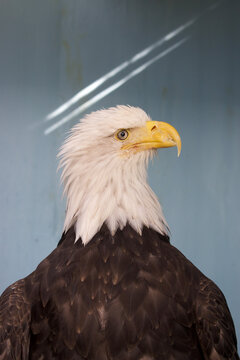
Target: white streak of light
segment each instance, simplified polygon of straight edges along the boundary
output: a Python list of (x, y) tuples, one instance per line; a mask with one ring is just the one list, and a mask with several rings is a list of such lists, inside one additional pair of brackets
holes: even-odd
[(189, 39), (189, 37), (187, 37), (176, 43), (148, 61), (131, 72), (123, 78), (114, 84), (108, 87), (90, 99), (74, 110), (68, 115), (62, 118), (62, 119), (46, 129), (44, 133), (46, 136), (76, 116), (81, 114), (91, 106), (105, 97), (123, 85), (128, 81), (143, 71), (148, 67), (171, 52), (177, 48)]
[(91, 93), (109, 79), (113, 77), (120, 72), (126, 68), (130, 65), (141, 59), (145, 57), (156, 48), (160, 46), (164, 43), (170, 40), (187, 28), (191, 26), (196, 22), (197, 18), (194, 18), (172, 31), (162, 38), (135, 55), (130, 59), (126, 61), (98, 79), (86, 87), (76, 94), (69, 100), (63, 104), (55, 110), (49, 114), (47, 116), (45, 120), (50, 120), (56, 117), (67, 110), (67, 109), (73, 105), (85, 96)]

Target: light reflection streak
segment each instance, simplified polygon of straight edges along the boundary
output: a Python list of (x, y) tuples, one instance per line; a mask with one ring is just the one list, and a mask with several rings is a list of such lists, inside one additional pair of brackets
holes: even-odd
[[(190, 20), (169, 33), (154, 43), (138, 53), (128, 60), (124, 62), (77, 93), (69, 100), (47, 115), (45, 122), (53, 119), (67, 110), (73, 105), (84, 97), (90, 94), (109, 79), (115, 76), (132, 64), (142, 59), (152, 52), (155, 49), (170, 40), (195, 23), (204, 15), (208, 12), (216, 10), (216, 8), (227, 0), (221, 0), (212, 4)], [(179, 44), (187, 40), (186, 38), (170, 47), (161, 53), (129, 73), (129, 74), (114, 84), (108, 87), (87, 101), (57, 122), (45, 130), (46, 135), (50, 133), (66, 122), (70, 120), (84, 111), (92, 105), (120, 87), (130, 79), (138, 74), (153, 63), (180, 45)]]
[(125, 69), (130, 65), (136, 62), (145, 57), (158, 47), (169, 41), (175, 37), (187, 28), (191, 26), (196, 22), (197, 18), (194, 18), (180, 26), (166, 35), (165, 36), (146, 48), (118, 66), (95, 81), (80, 91), (76, 94), (69, 100), (63, 104), (55, 110), (49, 114), (47, 116), (45, 120), (48, 121), (56, 117), (64, 112), (77, 102), (87, 95), (91, 93), (99, 87), (108, 80), (116, 75)]
[(81, 114), (91, 106), (105, 97), (123, 85), (128, 81), (139, 74), (143, 71), (148, 67), (171, 52), (176, 49), (189, 39), (189, 37), (185, 37), (185, 38), (176, 43), (160, 53), (140, 66), (135, 69), (114, 84), (108, 87), (84, 103), (74, 110), (69, 114), (45, 130), (44, 134), (47, 135), (51, 133), (58, 128), (76, 116)]

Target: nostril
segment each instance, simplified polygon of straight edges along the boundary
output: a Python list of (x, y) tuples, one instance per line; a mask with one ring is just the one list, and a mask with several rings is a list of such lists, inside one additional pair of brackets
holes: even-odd
[(157, 129), (156, 125), (154, 125), (151, 130), (152, 131), (156, 130)]

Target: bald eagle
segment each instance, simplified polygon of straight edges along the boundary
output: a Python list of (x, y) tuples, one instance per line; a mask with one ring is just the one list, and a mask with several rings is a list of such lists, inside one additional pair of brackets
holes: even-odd
[(152, 121), (142, 109), (128, 106), (117, 107), (99, 111), (86, 116), (72, 130), (60, 152), (64, 190), (67, 197), (67, 207), (63, 235), (57, 247), (29, 276), (16, 282), (5, 290), (0, 299), (0, 359), (31, 360), (71, 359), (106, 360), (162, 360), (238, 359), (236, 337), (233, 322), (224, 296), (217, 286), (205, 276), (170, 243), (167, 224), (157, 198), (147, 183), (147, 162), (159, 148), (176, 146), (181, 152), (181, 139), (175, 128), (164, 122)]

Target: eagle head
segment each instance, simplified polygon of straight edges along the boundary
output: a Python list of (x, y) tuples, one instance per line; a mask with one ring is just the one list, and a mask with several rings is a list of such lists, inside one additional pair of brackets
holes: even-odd
[(75, 225), (76, 241), (81, 238), (84, 245), (88, 243), (105, 222), (113, 235), (118, 228), (123, 229), (127, 223), (134, 228), (137, 232), (141, 233), (143, 226), (150, 227), (161, 233), (167, 233), (168, 229), (161, 207), (156, 196), (148, 185), (146, 172), (148, 161), (159, 148), (177, 146), (179, 156), (181, 149), (181, 138), (174, 127), (164, 122), (153, 121), (142, 109), (129, 106), (119, 106), (98, 111), (85, 116), (78, 124), (74, 126), (59, 153), (62, 170), (62, 179), (64, 183), (64, 192), (67, 197), (67, 207), (64, 231)]

